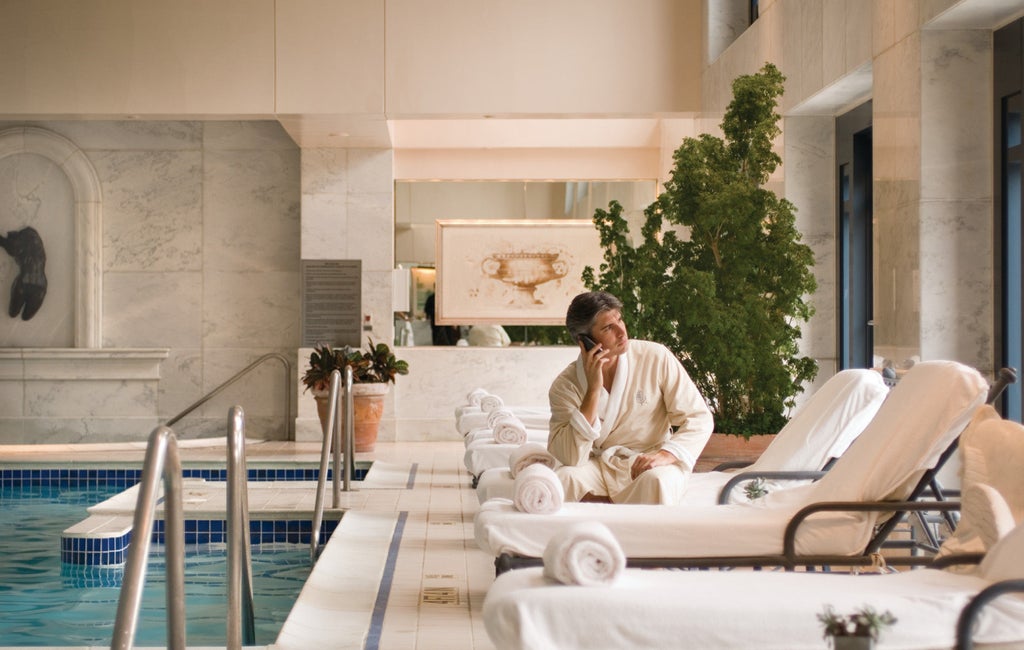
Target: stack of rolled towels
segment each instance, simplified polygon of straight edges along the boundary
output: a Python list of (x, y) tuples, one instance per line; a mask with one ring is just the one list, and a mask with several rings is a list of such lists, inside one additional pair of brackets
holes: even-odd
[(552, 514), (557, 512), (561, 509), (564, 502), (564, 489), (554, 470), (543, 463), (533, 463), (522, 468), (517, 474), (514, 480), (513, 495), (513, 504), (516, 509), (523, 512), (534, 514)]
[(624, 571), (626, 563), (625, 556), (617, 540), (605, 524), (595, 521), (584, 521), (569, 525), (557, 532), (546, 545), (543, 555), (544, 576), (564, 584), (584, 586), (607, 586), (613, 584)]

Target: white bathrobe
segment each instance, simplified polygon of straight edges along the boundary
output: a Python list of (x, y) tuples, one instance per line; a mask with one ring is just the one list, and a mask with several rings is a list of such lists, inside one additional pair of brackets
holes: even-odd
[[(631, 482), (630, 469), (635, 455), (666, 450), (677, 458), (676, 471), (688, 475), (713, 431), (713, 419), (705, 401), (676, 357), (662, 344), (632, 339), (625, 354), (619, 358), (614, 381), (610, 391), (602, 389), (597, 422), (592, 426), (578, 410), (587, 389), (582, 358), (570, 364), (554, 381), (549, 391), (551, 416), (548, 449), (564, 466), (575, 467), (591, 466), (589, 471), (566, 470), (585, 482), (594, 481), (586, 488), (595, 494), (611, 496), (613, 501), (633, 501), (633, 499), (616, 499), (616, 495), (629, 487)], [(569, 489), (566, 500), (574, 500), (584, 495)]]

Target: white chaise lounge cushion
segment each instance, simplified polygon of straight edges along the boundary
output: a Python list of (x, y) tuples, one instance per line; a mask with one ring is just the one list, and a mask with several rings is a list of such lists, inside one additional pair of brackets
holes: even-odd
[[(796, 413), (754, 463), (737, 471), (745, 472), (786, 471), (814, 471), (822, 469), (831, 458), (838, 458), (861, 433), (876, 414), (889, 391), (880, 374), (876, 371), (863, 369), (849, 369), (837, 373), (818, 389)], [(685, 493), (679, 505), (712, 505), (717, 503), (720, 491), (735, 474), (730, 471), (712, 471), (693, 474), (688, 481)], [(730, 503), (748, 502), (741, 484), (731, 491)], [(766, 486), (768, 492), (796, 486), (791, 482), (769, 481)]]
[[(725, 557), (781, 554), (786, 523), (795, 512), (807, 504), (825, 501), (869, 501), (901, 499), (958, 436), (985, 399), (989, 386), (977, 371), (952, 361), (935, 361), (916, 364), (893, 389), (870, 424), (823, 479), (815, 483), (773, 493), (753, 504), (697, 507), (589, 504), (570, 503), (553, 515), (527, 515), (516, 511), (510, 502), (494, 498), (481, 505), (474, 522), (476, 542), (481, 549), (494, 555), (507, 553), (539, 558), (554, 528), (574, 519), (602, 521), (612, 530), (628, 557)], [(797, 552), (804, 554), (849, 554), (862, 552), (878, 517), (873, 513), (832, 513), (813, 516), (797, 535)]]

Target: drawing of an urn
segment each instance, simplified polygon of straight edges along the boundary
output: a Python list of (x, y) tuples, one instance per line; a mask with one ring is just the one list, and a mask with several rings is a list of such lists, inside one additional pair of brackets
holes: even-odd
[(536, 288), (543, 283), (562, 278), (569, 273), (569, 264), (560, 258), (560, 253), (540, 252), (516, 252), (512, 253), (492, 253), (481, 262), (481, 268), (485, 276), (501, 281), (511, 286), (515, 290), (510, 304), (536, 305), (543, 303), (535, 297)]

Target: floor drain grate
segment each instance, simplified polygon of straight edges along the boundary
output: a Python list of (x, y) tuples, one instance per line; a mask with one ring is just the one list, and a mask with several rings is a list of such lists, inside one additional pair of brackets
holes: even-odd
[(432, 587), (428, 588), (424, 588), (421, 593), (421, 603), (426, 604), (439, 604), (444, 605), (459, 604), (459, 588), (455, 587)]

